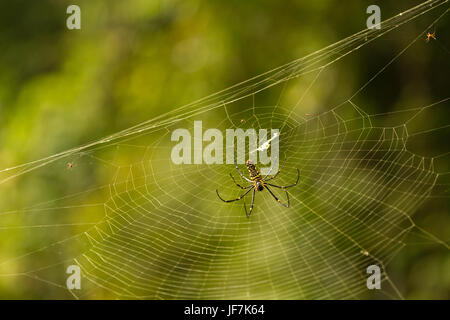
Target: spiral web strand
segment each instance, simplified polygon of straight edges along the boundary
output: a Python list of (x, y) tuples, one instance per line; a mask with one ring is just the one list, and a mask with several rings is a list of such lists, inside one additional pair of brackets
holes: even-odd
[[(46, 200), (19, 210), (2, 211), (0, 230), (7, 232), (44, 232), (39, 243), (30, 245), (20, 253), (15, 252), (1, 258), (1, 270), (15, 270), (0, 273), (0, 279), (26, 278), (66, 292), (64, 270), (70, 263), (81, 267), (83, 289), (69, 291), (76, 298), (112, 297), (138, 299), (251, 299), (314, 299), (357, 298), (366, 293), (366, 266), (377, 263), (383, 271), (383, 285), (391, 289), (382, 292), (389, 297), (402, 298), (401, 294), (389, 277), (385, 269), (394, 256), (406, 245), (405, 238), (411, 231), (419, 231), (422, 238), (439, 243), (448, 250), (447, 244), (416, 225), (411, 216), (448, 174), (437, 170), (435, 162), (446, 154), (425, 158), (408, 150), (408, 141), (426, 132), (444, 130), (448, 125), (412, 131), (413, 123), (425, 113), (448, 104), (448, 97), (429, 105), (382, 114), (370, 115), (356, 101), (361, 91), (402, 55), (418, 38), (413, 40), (350, 98), (327, 111), (311, 115), (300, 114), (297, 109), (320, 83), (324, 74), (339, 60), (370, 42), (437, 7), (443, 12), (432, 24), (448, 13), (447, 1), (429, 1), (384, 22), (381, 30), (365, 30), (317, 52), (149, 121), (78, 148), (1, 171), (0, 186), (6, 187), (16, 180), (44, 177), (61, 168), (69, 160), (74, 162), (74, 168), (69, 174), (74, 186), (61, 197)], [(297, 167), (301, 174), (299, 185), (289, 190), (291, 209), (284, 209), (265, 192), (257, 195), (251, 219), (246, 219), (241, 201), (226, 204), (219, 201), (215, 193), (217, 187), (226, 198), (235, 198), (242, 193), (229, 178), (229, 172), (238, 177), (233, 165), (175, 165), (170, 161), (171, 133), (179, 127), (193, 132), (193, 120), (202, 120), (205, 128), (218, 128), (223, 132), (229, 128), (280, 128), (281, 171), (276, 184), (285, 185), (295, 181)], [(270, 106), (259, 105), (258, 97), (268, 91), (276, 92), (279, 99)], [(295, 103), (284, 98), (306, 78), (302, 93), (296, 95)], [(394, 125), (379, 125), (381, 120), (392, 119)]]

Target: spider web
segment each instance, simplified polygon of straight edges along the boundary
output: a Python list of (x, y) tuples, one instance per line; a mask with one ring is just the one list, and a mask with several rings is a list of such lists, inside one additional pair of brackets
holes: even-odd
[[(13, 188), (49, 188), (54, 195), (62, 187), (66, 196), (41, 199), (39, 194), (26, 200), (25, 205), (9, 204), (19, 210), (2, 210), (0, 231), (8, 234), (12, 241), (24, 241), (22, 252), (2, 251), (0, 266), (2, 281), (26, 283), (32, 294), (53, 297), (70, 294), (77, 298), (226, 299), (311, 299), (359, 298), (367, 294), (366, 267), (374, 263), (382, 269), (383, 295), (396, 298), (403, 297), (385, 270), (393, 258), (408, 243), (404, 240), (411, 232), (428, 241), (438, 243), (448, 250), (448, 244), (417, 225), (411, 216), (419, 206), (446, 185), (447, 167), (441, 170), (439, 163), (449, 155), (443, 152), (432, 156), (423, 156), (409, 150), (411, 140), (448, 128), (448, 123), (427, 125), (422, 121), (428, 113), (448, 108), (448, 97), (429, 105), (405, 108), (384, 114), (368, 114), (358, 100), (366, 87), (374, 84), (387, 68), (401, 58), (449, 9), (446, 1), (429, 1), (383, 22), (380, 29), (364, 30), (314, 53), (188, 105), (102, 139), (49, 157), (0, 171), (2, 193)], [(194, 120), (203, 120), (203, 128), (218, 128), (223, 132), (229, 128), (280, 128), (281, 173), (274, 181), (282, 186), (294, 182), (297, 168), (301, 171), (299, 184), (289, 190), (291, 208), (284, 209), (266, 193), (258, 193), (251, 219), (245, 217), (242, 202), (221, 203), (214, 192), (217, 187), (225, 198), (234, 198), (242, 194), (229, 177), (230, 172), (237, 176), (233, 165), (174, 165), (169, 158), (174, 143), (169, 139), (174, 129), (185, 128), (192, 132)], [(318, 103), (314, 92), (324, 92), (328, 84), (327, 74), (334, 72), (339, 61), (385, 34), (436, 8), (441, 12), (425, 30), (412, 39), (354, 93), (341, 100), (337, 97), (335, 106), (313, 114), (304, 113), (304, 104)], [(66, 267), (72, 264), (80, 266), (82, 273), (82, 290), (70, 290), (65, 287)], [(68, 162), (73, 162), (73, 168), (61, 179), (54, 173), (63, 170)], [(32, 232), (37, 242), (30, 243), (27, 239)], [(264, 105), (258, 101), (274, 101), (272, 105)]]

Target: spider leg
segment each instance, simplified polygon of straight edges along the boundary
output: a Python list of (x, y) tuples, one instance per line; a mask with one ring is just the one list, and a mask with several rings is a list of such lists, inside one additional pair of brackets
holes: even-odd
[(281, 189), (285, 191), (288, 202), (288, 207), (289, 205), (289, 195), (287, 191), (284, 189), (289, 186), (278, 186), (273, 184), (267, 183), (267, 185)]
[(247, 219), (248, 217), (249, 219), (252, 212), (254, 204), (255, 194), (256, 190), (254, 188), (253, 191), (252, 200), (250, 208), (249, 213), (247, 213), (246, 205), (244, 201), (244, 206)]
[(264, 179), (264, 181), (269, 181), (275, 179), (280, 172), (282, 170), (278, 170), (272, 177), (268, 179)]
[(222, 200), (224, 202), (232, 202), (237, 201), (241, 199), (250, 192), (253, 188), (250, 188), (250, 189), (240, 196), (238, 198), (229, 200), (224, 200), (219, 194), (217, 189), (216, 188), (216, 192), (220, 200)]
[(230, 172), (230, 177), (231, 177), (233, 181), (236, 185), (237, 186), (242, 189), (247, 189), (253, 186), (253, 184), (248, 186), (244, 187), (237, 183), (235, 179), (231, 173)]
[(247, 181), (253, 183), (253, 181), (245, 177), (240, 170), (238, 166), (236, 160), (236, 156), (234, 159), (234, 163), (237, 170), (240, 176)]
[(288, 203), (287, 205), (280, 201), (270, 189), (266, 186), (265, 187), (276, 201), (282, 205), (287, 208), (289, 208), (290, 205), (288, 193), (286, 191)]
[[(273, 187), (274, 187), (282, 189), (284, 189), (295, 186), (297, 185), (299, 180), (300, 174), (298, 168), (297, 170), (297, 179), (295, 183), (290, 185), (284, 186), (280, 186), (268, 183), (265, 184), (272, 186)], [(267, 181), (269, 180), (264, 180)]]

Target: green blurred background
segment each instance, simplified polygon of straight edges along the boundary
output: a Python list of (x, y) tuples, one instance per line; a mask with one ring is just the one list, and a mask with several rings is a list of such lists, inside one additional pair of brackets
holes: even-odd
[[(174, 0), (78, 1), (43, 0), (39, 1), (0, 1), (0, 169), (6, 168), (45, 157), (100, 138), (159, 115), (320, 49), (365, 28), (367, 5), (380, 4), (382, 20), (416, 5), (419, 1), (308, 1), (178, 1)], [(435, 29), (439, 43), (418, 41), (409, 53), (386, 71), (378, 82), (366, 90), (358, 103), (368, 114), (394, 111), (401, 107), (420, 107), (446, 98), (448, 94), (449, 25), (448, 17), (439, 21)], [(437, 243), (429, 242), (406, 246), (390, 264), (390, 276), (406, 298), (427, 298), (448, 299), (450, 292), (450, 257), (447, 250)], [(343, 99), (359, 88), (442, 12), (437, 10), (376, 41), (368, 50), (353, 53), (338, 70), (340, 81), (347, 84), (348, 92), (332, 92)], [(53, 188), (41, 187), (38, 180), (23, 184), (14, 180), (3, 186), (0, 196), (0, 207), (4, 211), (30, 206), (42, 199), (55, 199), (72, 193), (67, 170), (60, 170), (51, 176)], [(450, 238), (448, 196), (432, 198), (415, 213), (415, 221), (444, 241)], [(17, 286), (17, 276), (2, 276), (0, 280), (0, 298), (71, 298), (69, 294), (62, 295), (47, 288), (44, 282), (28, 279), (26, 287)], [(21, 252), (27, 253), (39, 239), (3, 230), (0, 234), (0, 258), (5, 261)], [(448, 131), (442, 131), (425, 141), (419, 141), (410, 147), (420, 154), (432, 156), (447, 153)], [(81, 6), (82, 30), (68, 30), (65, 25), (66, 9), (71, 3)], [(435, 128), (442, 119), (448, 119), (448, 107), (426, 115), (422, 120)], [(312, 110), (302, 110), (313, 113), (327, 111), (336, 97)], [(6, 275), (10, 272), (6, 263), (0, 270)], [(448, 172), (448, 162), (443, 162), (443, 170)], [(84, 188), (81, 181), (73, 190)], [(258, 101), (262, 106), (274, 102)], [(65, 160), (58, 168), (65, 168)]]

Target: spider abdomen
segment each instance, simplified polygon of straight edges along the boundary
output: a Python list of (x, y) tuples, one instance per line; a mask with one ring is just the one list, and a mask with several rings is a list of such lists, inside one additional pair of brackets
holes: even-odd
[(253, 163), (249, 160), (246, 163), (247, 168), (249, 172), (250, 179), (254, 181), (260, 181), (261, 179), (261, 175), (259, 171)]
[(261, 175), (259, 171), (253, 163), (249, 160), (246, 163), (247, 168), (248, 168), (250, 179), (254, 182), (254, 186), (257, 191), (263, 191), (264, 189), (264, 182)]

